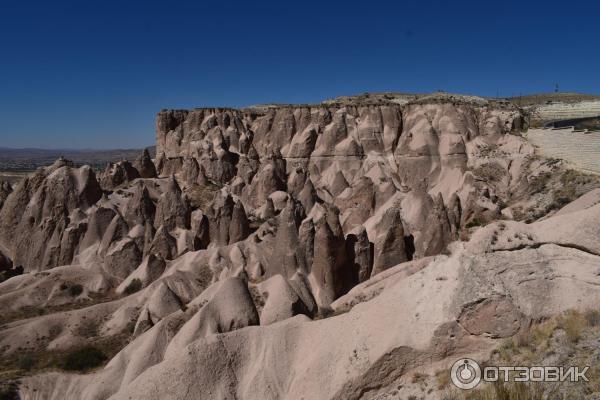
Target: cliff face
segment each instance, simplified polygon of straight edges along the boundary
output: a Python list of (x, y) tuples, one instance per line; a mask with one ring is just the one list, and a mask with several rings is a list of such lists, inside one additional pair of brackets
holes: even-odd
[[(502, 199), (516, 182), (511, 178), (520, 171), (519, 158), (531, 154), (531, 148), (519, 135), (523, 119), (518, 109), (511, 105), (461, 98), (435, 96), (401, 104), (387, 102), (268, 107), (238, 110), (223, 108), (161, 111), (157, 117), (157, 173), (148, 155), (135, 163), (147, 178), (175, 176), (187, 195), (193, 188), (215, 187), (234, 197), (221, 206), (214, 200), (212, 210), (202, 206), (207, 227), (201, 241), (206, 244), (228, 244), (248, 237), (248, 223), (257, 224), (275, 215), (285, 207), (286, 198), (294, 199), (302, 209), (300, 214), (310, 216), (315, 224), (321, 215), (335, 215), (340, 231), (333, 230), (332, 237), (341, 238), (365, 230), (375, 245), (375, 265), (393, 265), (401, 260), (433, 254), (456, 236), (459, 229), (474, 218), (498, 216)], [(108, 193), (141, 177), (139, 171), (127, 162), (111, 165), (97, 180), (90, 168), (76, 169), (64, 160), (39, 171), (8, 195), (0, 214), (0, 240), (10, 251), (16, 264), (28, 270), (40, 270), (67, 264), (108, 226), (109, 217), (94, 237), (80, 213), (94, 213), (103, 191)], [(389, 262), (377, 248), (399, 248), (400, 238), (386, 238), (385, 216), (390, 207), (400, 230), (412, 244)], [(480, 180), (473, 171), (494, 164), (496, 180)], [(231, 218), (241, 224), (239, 232), (229, 233)], [(140, 221), (129, 218), (127, 228), (135, 227)], [(179, 199), (182, 194), (174, 189), (166, 191)], [(169, 209), (171, 203), (159, 204), (158, 210)], [(158, 229), (163, 222), (159, 217), (152, 228)], [(147, 245), (138, 241), (139, 253)], [(139, 201), (151, 203), (147, 195)], [(180, 225), (188, 230), (190, 222)], [(188, 198), (180, 200), (187, 207)]]
[[(400, 105), (392, 104), (281, 107), (264, 110), (252, 109), (241, 110), (218, 108), (188, 110), (164, 110), (159, 113), (156, 121), (157, 143), (157, 158), (163, 162), (163, 174), (173, 170), (164, 171), (168, 164), (177, 164), (186, 158), (194, 158), (210, 173), (210, 161), (229, 159), (235, 168), (235, 156), (262, 159), (279, 152), (288, 165), (299, 162), (310, 162), (316, 166), (327, 166), (336, 161), (361, 161), (370, 156), (395, 157), (412, 156), (440, 156), (465, 155), (465, 144), (479, 136), (495, 136), (519, 132), (523, 124), (522, 117), (517, 108), (506, 105), (502, 107), (488, 103), (448, 102)], [(208, 177), (225, 183), (231, 176), (215, 175)], [(360, 163), (350, 162), (351, 172), (360, 167)]]
[[(230, 184), (247, 205), (258, 208), (275, 191), (293, 191), (310, 183), (318, 197), (339, 207), (345, 224), (346, 232), (365, 222), (377, 208), (398, 193), (412, 191), (426, 193), (433, 197), (441, 193), (444, 204), (449, 205), (452, 195), (457, 194), (463, 207), (474, 208), (481, 191), (486, 190), (476, 183), (471, 170), (494, 159), (490, 148), (505, 150), (518, 158), (531, 154), (533, 150), (519, 135), (525, 121), (517, 108), (507, 104), (448, 97), (435, 97), (401, 105), (393, 103), (302, 106), (289, 106), (241, 110), (217, 108), (160, 111), (156, 121), (158, 172), (163, 176), (174, 174), (193, 177), (191, 184), (199, 175), (220, 185)], [(508, 163), (501, 161), (501, 175), (509, 176)], [(509, 189), (494, 187), (492, 193)], [(194, 166), (194, 173), (189, 173), (190, 165)]]
[(71, 162), (60, 159), (51, 166), (39, 169), (34, 175), (23, 180), (7, 198), (0, 212), (0, 242), (6, 243), (11, 249), (14, 255), (14, 263), (24, 267), (26, 271), (52, 268), (71, 263), (75, 246), (73, 233), (79, 231), (81, 227), (76, 217), (77, 212), (88, 209), (101, 198), (102, 192), (92, 169), (88, 165), (76, 169)]

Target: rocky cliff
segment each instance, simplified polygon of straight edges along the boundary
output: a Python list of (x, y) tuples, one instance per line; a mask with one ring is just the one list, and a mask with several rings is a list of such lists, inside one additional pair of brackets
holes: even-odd
[[(224, 185), (243, 202), (250, 214), (287, 192), (302, 203), (305, 214), (310, 214), (314, 204), (331, 204), (337, 207), (344, 234), (355, 233), (365, 224), (374, 241), (376, 227), (383, 213), (376, 213), (384, 204), (404, 209), (401, 222), (406, 237), (414, 237), (418, 256), (435, 254), (459, 227), (473, 220), (498, 217), (502, 203), (508, 196), (512, 186), (518, 185), (527, 158), (533, 154), (533, 148), (519, 135), (525, 123), (520, 111), (513, 105), (465, 97), (440, 95), (422, 98), (402, 105), (383, 101), (371, 104), (332, 104), (312, 106), (287, 106), (238, 110), (218, 108), (189, 110), (164, 110), (158, 114), (156, 123), (158, 173), (162, 176), (177, 175), (190, 186), (208, 181), (220, 186)], [(444, 232), (425, 232), (425, 226), (440, 225), (434, 218), (449, 219)], [(493, 170), (495, 180), (483, 179), (476, 174), (482, 170)], [(400, 207), (405, 198), (411, 206)], [(438, 212), (432, 213), (434, 204), (438, 204)]]
[[(573, 308), (600, 306), (600, 285), (593, 271), (600, 265), (595, 237), (598, 215), (594, 191), (564, 207), (531, 205), (531, 196), (553, 193), (567, 172), (563, 164), (535, 156), (533, 147), (520, 135), (525, 123), (519, 109), (506, 103), (446, 94), (407, 99), (400, 104), (389, 99), (328, 102), (321, 105), (257, 107), (239, 110), (222, 108), (160, 111), (156, 119), (157, 159), (144, 152), (136, 161), (111, 164), (100, 174), (63, 160), (40, 170), (14, 188), (3, 188), (0, 209), (0, 301), (0, 358), (11, 389), (25, 399), (218, 398), (273, 399), (286, 398), (355, 399), (387, 396), (419, 368), (445, 367), (453, 358), (468, 354), (483, 356), (501, 341), (523, 333), (532, 321)], [(596, 181), (588, 177), (571, 187), (576, 194), (592, 189)], [(68, 372), (72, 358), (82, 357), (78, 374)], [(535, 223), (503, 221), (525, 216)], [(34, 359), (24, 364), (23, 355)]]

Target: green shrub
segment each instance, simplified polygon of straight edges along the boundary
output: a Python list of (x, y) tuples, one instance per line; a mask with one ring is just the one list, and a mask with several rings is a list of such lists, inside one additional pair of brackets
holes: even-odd
[(20, 398), (19, 394), (18, 393), (18, 389), (16, 385), (10, 384), (12, 385), (5, 386), (1, 386), (0, 389), (0, 400), (19, 400)]
[(83, 291), (83, 289), (82, 285), (78, 284), (74, 284), (69, 287), (69, 292), (72, 297), (76, 297), (80, 295)]
[(19, 368), (26, 371), (30, 371), (35, 365), (35, 358), (28, 354), (20, 358), (18, 364)]
[(478, 218), (474, 218), (466, 224), (466, 228), (478, 227), (486, 225), (486, 222)]
[(70, 295), (73, 297), (76, 297), (80, 295), (83, 291), (83, 286), (79, 284), (73, 284), (69, 282), (62, 282), (60, 286), (60, 290), (63, 291), (68, 290)]
[(66, 356), (62, 364), (62, 369), (70, 371), (85, 371), (100, 366), (108, 357), (98, 348), (91, 346), (87, 346), (71, 352)]
[(142, 283), (140, 279), (136, 278), (129, 283), (129, 285), (125, 288), (124, 293), (128, 295), (132, 294), (142, 289)]

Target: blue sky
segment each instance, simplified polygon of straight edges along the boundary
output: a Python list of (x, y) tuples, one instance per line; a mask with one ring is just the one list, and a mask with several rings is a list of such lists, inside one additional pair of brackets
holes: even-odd
[(0, 147), (85, 148), (139, 147), (154, 144), (154, 116), (159, 109), (207, 106), (242, 106), (270, 102), (315, 102), (336, 96), (381, 91), (427, 92), (440, 90), (489, 96), (552, 91), (556, 82), (561, 90), (600, 94), (600, 55), (598, 51), (600, 6), (591, 1), (414, 1), (287, 1), (243, 2), (133, 1), (68, 1), (41, 2), (0, 0)]

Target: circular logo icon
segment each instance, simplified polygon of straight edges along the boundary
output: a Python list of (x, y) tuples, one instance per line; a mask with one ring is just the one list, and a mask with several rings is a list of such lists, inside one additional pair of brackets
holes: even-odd
[(453, 384), (460, 389), (466, 389), (466, 390), (475, 388), (481, 382), (481, 368), (477, 362), (468, 358), (463, 358), (454, 363), (451, 369), (451, 379)]

